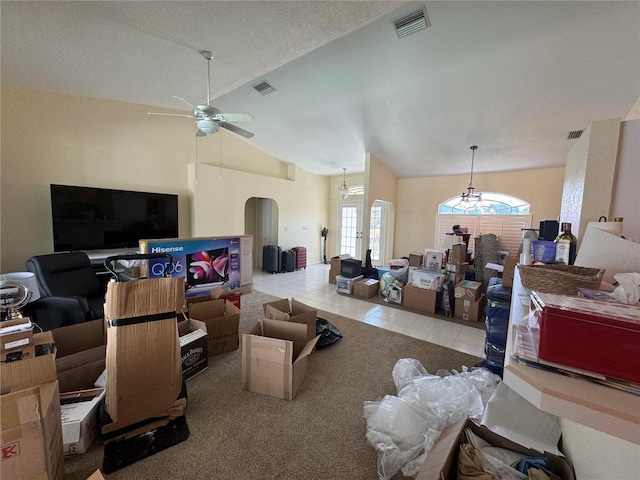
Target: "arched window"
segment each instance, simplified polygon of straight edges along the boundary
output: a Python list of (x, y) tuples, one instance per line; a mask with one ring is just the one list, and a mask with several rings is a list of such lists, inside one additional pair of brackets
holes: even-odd
[(505, 194), (493, 192), (483, 192), (481, 201), (462, 201), (460, 196), (453, 197), (439, 205), (438, 214), (475, 214), (524, 215), (529, 214), (530, 204), (521, 199)]
[[(522, 237), (522, 230), (531, 228), (530, 204), (514, 196), (493, 192), (483, 192), (481, 201), (475, 201), (462, 202), (460, 196), (453, 197), (439, 205), (436, 220), (435, 236), (434, 241), (435, 248), (439, 248), (443, 245), (446, 234), (452, 232), (453, 225), (459, 225), (463, 228), (467, 228), (472, 238), (479, 235), (493, 233), (499, 238), (501, 250), (507, 251), (513, 254), (517, 253)], [(472, 240), (468, 246), (473, 250), (474, 244)]]

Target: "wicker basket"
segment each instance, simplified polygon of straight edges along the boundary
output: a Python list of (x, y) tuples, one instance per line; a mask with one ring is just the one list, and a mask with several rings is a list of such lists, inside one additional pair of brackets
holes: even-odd
[(534, 265), (530, 266), (518, 265), (522, 284), (526, 288), (542, 292), (563, 295), (576, 296), (578, 293), (577, 288), (599, 289), (605, 270), (596, 268), (581, 267), (577, 266), (560, 264), (548, 264), (546, 265)]

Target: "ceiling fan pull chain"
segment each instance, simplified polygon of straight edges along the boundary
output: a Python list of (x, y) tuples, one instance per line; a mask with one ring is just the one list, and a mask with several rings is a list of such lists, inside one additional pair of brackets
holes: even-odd
[(222, 176), (223, 169), (222, 164), (222, 140), (223, 136), (222, 132), (220, 132), (219, 149), (219, 153), (220, 161), (219, 159), (220, 167), (220, 175), (219, 179), (221, 183), (223, 179)]
[[(197, 187), (198, 181), (198, 137), (196, 134), (195, 139), (195, 184)], [(196, 131), (198, 130), (196, 127)]]

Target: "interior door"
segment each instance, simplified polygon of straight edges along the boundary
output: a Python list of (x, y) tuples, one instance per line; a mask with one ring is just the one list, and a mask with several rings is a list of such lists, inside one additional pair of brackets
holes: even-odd
[(338, 225), (337, 248), (338, 254), (348, 254), (357, 259), (362, 259), (362, 215), (363, 207), (362, 202), (356, 202), (342, 201), (338, 203)]

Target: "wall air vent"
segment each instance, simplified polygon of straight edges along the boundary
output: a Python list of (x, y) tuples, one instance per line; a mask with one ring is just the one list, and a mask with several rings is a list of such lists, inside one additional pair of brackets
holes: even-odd
[(584, 131), (585, 130), (577, 130), (575, 131), (570, 131), (568, 135), (567, 140), (575, 139), (580, 138), (580, 137)]
[(262, 95), (267, 95), (276, 91), (276, 89), (268, 83), (265, 81), (262, 82), (251, 87), (253, 88), (259, 93)]
[(431, 26), (429, 19), (426, 12), (426, 8), (424, 6), (419, 10), (404, 16), (401, 18), (393, 21), (393, 22), (398, 38), (402, 38), (413, 33)]

